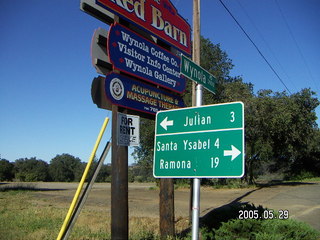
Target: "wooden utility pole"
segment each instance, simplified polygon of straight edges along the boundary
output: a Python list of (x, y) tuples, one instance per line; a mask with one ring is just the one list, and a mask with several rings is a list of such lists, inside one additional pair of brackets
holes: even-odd
[[(200, 65), (200, 0), (193, 0), (193, 37), (192, 60), (199, 65)], [(190, 179), (190, 189), (189, 210), (189, 221), (191, 224), (192, 218), (192, 208), (193, 188), (193, 179)], [(192, 82), (192, 106), (196, 106), (196, 89), (197, 83), (193, 81)]]
[(175, 233), (174, 220), (174, 186), (173, 179), (171, 178), (162, 178), (164, 179), (160, 179), (160, 194), (159, 192), (160, 200), (159, 208), (160, 214), (160, 233), (161, 239), (165, 239), (169, 236), (173, 237)]
[(194, 62), (199, 65), (200, 65), (200, 0), (193, 0), (193, 50), (192, 54), (193, 62)]
[(116, 105), (112, 105), (112, 162), (111, 160), (112, 165), (111, 196), (111, 238), (114, 240), (121, 240), (128, 239), (129, 235), (128, 224), (128, 159), (128, 146), (117, 146), (117, 128), (118, 108)]
[[(193, 190), (192, 199), (192, 240), (199, 240), (199, 224), (200, 202), (200, 178), (193, 178), (193, 185), (192, 192)], [(196, 64), (200, 65), (200, 0), (193, 0), (193, 55), (193, 60)], [(195, 105), (198, 107), (202, 105), (202, 85), (197, 83), (195, 91)]]
[[(159, 204), (160, 226), (160, 233), (161, 239), (168, 239), (168, 237), (174, 238), (175, 232), (175, 216), (174, 211), (175, 213), (174, 202), (174, 179), (172, 178), (161, 178), (160, 181)], [(171, 48), (170, 47), (170, 51), (176, 51)]]
[[(112, 158), (111, 162), (112, 166), (111, 177), (112, 175), (111, 184), (111, 236), (112, 240), (125, 240), (129, 239), (129, 228), (128, 205), (128, 146), (118, 146), (117, 141), (118, 139), (117, 132), (118, 112), (123, 112), (126, 110), (122, 110), (117, 106), (112, 104)], [(120, 21), (119, 17), (115, 15), (114, 19), (115, 23)], [(120, 73), (116, 69), (114, 72)]]

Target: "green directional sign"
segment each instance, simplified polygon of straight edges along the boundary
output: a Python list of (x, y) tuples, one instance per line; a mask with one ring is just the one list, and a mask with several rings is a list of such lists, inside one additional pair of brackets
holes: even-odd
[(215, 93), (215, 88), (216, 78), (211, 74), (200, 66), (195, 63), (185, 56), (183, 54), (181, 58), (180, 73), (182, 74), (186, 77), (198, 83), (203, 85), (205, 88), (214, 93)]
[(202, 177), (215, 178), (242, 177), (244, 173), (244, 111), (242, 102), (228, 103), (164, 111), (157, 112), (156, 120), (153, 173), (155, 177), (163, 178), (168, 177), (181, 178)]

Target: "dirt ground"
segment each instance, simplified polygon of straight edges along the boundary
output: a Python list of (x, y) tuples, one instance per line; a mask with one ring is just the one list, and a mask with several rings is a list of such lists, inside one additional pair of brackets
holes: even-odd
[[(283, 210), (289, 210), (289, 218), (294, 218), (308, 223), (316, 229), (320, 230), (320, 183), (290, 183), (288, 184), (279, 184), (271, 186), (258, 188), (232, 189), (223, 189), (201, 188), (201, 196), (200, 200), (201, 210), (201, 216), (202, 216), (214, 209), (235, 202), (246, 202), (255, 204), (256, 206), (261, 205), (265, 208), (274, 209), (274, 211)], [(129, 217), (150, 217), (159, 218), (159, 191), (153, 183), (129, 183)], [(78, 184), (76, 183), (32, 183), (39, 191), (34, 191), (33, 194), (35, 201), (45, 204), (53, 204), (55, 207), (68, 208), (72, 200)], [(110, 214), (111, 192), (111, 185), (108, 183), (95, 183), (85, 204), (85, 209), (99, 209)], [(175, 191), (175, 219), (187, 219), (188, 215), (189, 199), (189, 189), (179, 189)]]
[[(143, 217), (159, 217), (159, 190), (154, 183), (129, 183), (129, 212), (130, 216)], [(76, 183), (35, 183), (35, 188), (42, 190), (33, 193), (36, 199), (49, 199), (58, 206), (64, 207), (71, 203), (78, 184)], [(232, 201), (248, 191), (253, 189), (219, 189), (215, 190), (207, 188), (201, 188), (201, 215), (215, 208)], [(86, 209), (95, 209), (104, 208), (108, 211), (110, 211), (111, 197), (111, 185), (108, 183), (95, 183), (85, 204)], [(175, 217), (188, 217), (189, 197), (190, 194), (188, 189), (179, 189), (175, 191)]]

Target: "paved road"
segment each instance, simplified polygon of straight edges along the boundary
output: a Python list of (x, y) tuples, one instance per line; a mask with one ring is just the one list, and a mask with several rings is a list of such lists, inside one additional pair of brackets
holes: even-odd
[(312, 226), (316, 229), (320, 230), (320, 183), (304, 183), (306, 184), (299, 183), (295, 184), (293, 183), (291, 184), (277, 185), (269, 187), (258, 189), (246, 196), (240, 201), (246, 201), (269, 208), (273, 209), (276, 211), (280, 210), (280, 209), (289, 211), (289, 217), (292, 218), (309, 223)]

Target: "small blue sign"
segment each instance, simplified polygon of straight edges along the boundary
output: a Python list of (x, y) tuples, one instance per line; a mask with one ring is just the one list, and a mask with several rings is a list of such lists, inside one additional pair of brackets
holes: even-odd
[(152, 86), (116, 73), (111, 73), (106, 76), (105, 89), (107, 97), (113, 104), (126, 108), (154, 115), (161, 110), (180, 108), (186, 107), (181, 97)]
[(185, 92), (186, 84), (186, 80), (180, 73), (180, 65), (181, 59), (177, 56), (151, 42), (119, 24), (115, 24), (110, 27), (108, 39), (108, 53), (114, 68), (127, 73), (136, 77), (179, 93)]

